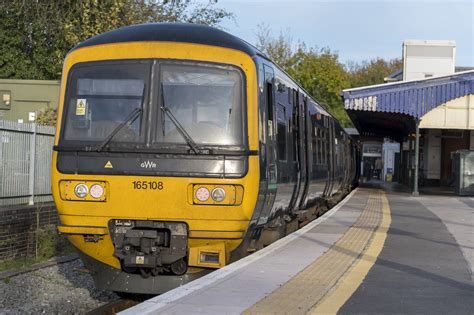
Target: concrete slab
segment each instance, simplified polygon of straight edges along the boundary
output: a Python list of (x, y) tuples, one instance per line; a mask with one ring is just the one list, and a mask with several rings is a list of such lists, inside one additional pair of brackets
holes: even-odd
[(240, 313), (259, 301), (286, 282), (325, 253), (345, 232), (358, 218), (366, 204), (368, 193), (363, 191), (354, 192), (338, 205), (326, 214), (297, 231), (262, 250), (186, 285), (151, 299), (141, 304), (124, 311), (119, 314), (180, 314), (184, 313), (229, 314)]
[[(474, 306), (474, 288), (471, 278), (470, 269), (456, 240), (440, 219), (431, 212), (423, 203), (429, 203), (430, 207), (441, 213), (455, 228), (464, 227), (469, 228), (469, 223), (465, 224), (456, 216), (446, 214), (446, 209), (452, 209), (461, 205), (453, 199), (445, 199), (450, 202), (442, 204), (439, 198), (432, 199), (416, 198), (406, 195), (392, 193), (389, 197), (392, 217), (392, 221), (384, 247), (375, 264), (357, 290), (337, 313), (342, 314), (473, 314)], [(462, 233), (459, 233), (459, 238), (468, 237)]]
[[(359, 280), (355, 291), (338, 311), (342, 314), (474, 314), (474, 284), (473, 280), (474, 250), (474, 198), (464, 198), (452, 196), (421, 196), (416, 198), (404, 193), (394, 192), (388, 195), (391, 213), (391, 223), (383, 248), (369, 272)], [(369, 194), (366, 190), (361, 189), (325, 215), (284, 239), (278, 241), (265, 249), (182, 287), (147, 301), (121, 314), (180, 314), (184, 313), (201, 314), (239, 314), (274, 295), (304, 273), (319, 258), (327, 259), (331, 247), (341, 251), (337, 244), (361, 216), (362, 210), (366, 207)], [(303, 308), (294, 308), (298, 305), (309, 304), (307, 291), (297, 286), (289, 294), (273, 300), (272, 310), (288, 310), (288, 304), (293, 305), (294, 313), (306, 313)], [(321, 280), (309, 280), (312, 290), (320, 290)], [(333, 273), (336, 267), (328, 263), (325, 268), (327, 274)], [(360, 253), (351, 253), (354, 258)], [(364, 230), (364, 224), (358, 228)]]
[(432, 212), (441, 220), (448, 230), (453, 236), (460, 248), (469, 265), (471, 273), (471, 280), (474, 280), (474, 198), (462, 197), (429, 196), (418, 199), (426, 208)]

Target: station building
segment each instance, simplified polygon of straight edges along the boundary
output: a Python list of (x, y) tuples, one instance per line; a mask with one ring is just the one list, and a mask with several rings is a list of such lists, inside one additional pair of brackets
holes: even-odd
[(6, 79), (0, 79), (0, 120), (16, 121), (22, 123), (27, 123), (35, 120), (35, 114), (48, 107), (58, 108), (60, 81), (50, 80), (28, 80)]
[[(474, 69), (455, 67), (455, 43), (451, 41), (411, 41), (403, 43), (403, 70), (390, 77), (389, 83), (343, 90), (344, 105), (347, 112), (356, 125), (361, 137), (363, 157), (366, 161), (375, 157), (382, 157), (384, 162), (384, 178), (392, 178), (413, 188), (414, 193), (418, 194), (418, 185), (452, 187), (459, 176), (464, 176), (465, 184), (474, 191), (474, 152), (466, 155), (471, 169), (463, 170), (463, 174), (456, 173), (454, 165), (456, 151), (474, 150)], [(362, 168), (371, 164), (366, 163)], [(395, 80), (402, 77), (401, 81)]]

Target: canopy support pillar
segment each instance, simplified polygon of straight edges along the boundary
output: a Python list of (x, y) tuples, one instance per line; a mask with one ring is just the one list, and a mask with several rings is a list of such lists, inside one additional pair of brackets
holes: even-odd
[(419, 186), (418, 188), (419, 182), (418, 183), (419, 177), (419, 142), (420, 134), (419, 127), (420, 119), (416, 118), (415, 119), (416, 130), (415, 133), (415, 155), (414, 176), (414, 182), (412, 195), (415, 196), (419, 196)]

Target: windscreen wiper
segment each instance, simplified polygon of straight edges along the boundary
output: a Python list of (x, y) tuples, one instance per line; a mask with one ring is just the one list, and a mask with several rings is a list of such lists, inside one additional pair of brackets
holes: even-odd
[(102, 143), (98, 145), (95, 149), (95, 151), (100, 152), (103, 150), (103, 149), (114, 137), (125, 125), (131, 126), (135, 120), (139, 117), (142, 112), (142, 108), (136, 108), (110, 133), (105, 139), (104, 139)]
[[(168, 116), (187, 143), (194, 152), (195, 154), (199, 154), (201, 151), (197, 144), (195, 142), (192, 138), (186, 131), (183, 127), (175, 117), (171, 111), (165, 104), (164, 93), (163, 84), (161, 84), (161, 101), (162, 99), (161, 109), (164, 113), (168, 115)], [(164, 127), (164, 120), (163, 122), (163, 129)]]

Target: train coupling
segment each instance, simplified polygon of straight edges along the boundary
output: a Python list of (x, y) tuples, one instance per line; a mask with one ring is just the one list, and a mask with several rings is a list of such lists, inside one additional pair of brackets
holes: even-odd
[(130, 273), (140, 273), (143, 277), (156, 276), (162, 274), (168, 274), (181, 275), (187, 272), (187, 246), (188, 233), (187, 224), (180, 222), (172, 222), (141, 220), (130, 220), (116, 219), (109, 222), (110, 234), (114, 244), (114, 256), (120, 260), (123, 271)]

